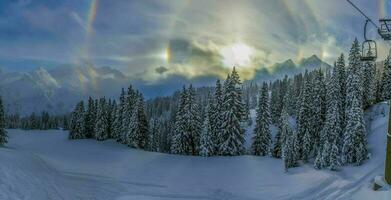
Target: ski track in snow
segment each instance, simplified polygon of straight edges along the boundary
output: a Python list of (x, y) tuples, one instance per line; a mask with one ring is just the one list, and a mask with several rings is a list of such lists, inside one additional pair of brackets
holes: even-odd
[[(380, 104), (372, 108), (366, 115), (369, 146), (372, 157), (362, 167), (347, 166), (337, 173), (326, 170), (317, 171), (313, 168), (311, 163), (292, 169), (284, 174), (281, 160), (267, 157), (242, 156), (234, 157), (217, 157), (207, 158), (172, 155), (134, 150), (111, 141), (99, 142), (92, 140), (83, 140), (71, 141), (67, 140), (67, 133), (60, 131), (33, 131), (9, 130), (9, 143), (6, 148), (0, 148), (0, 199), (21, 200), (49, 199), (58, 200), (78, 199), (153, 200), (157, 199), (190, 200), (199, 199), (204, 200), (244, 200), (273, 199), (288, 200), (292, 199), (309, 200), (313, 199), (338, 200), (361, 199), (354, 194), (367, 191), (374, 176), (383, 174), (385, 150), (385, 132), (387, 128), (387, 116), (382, 113), (382, 109), (388, 110), (386, 104)], [(246, 147), (250, 147), (251, 133), (255, 125), (255, 121), (246, 131)]]

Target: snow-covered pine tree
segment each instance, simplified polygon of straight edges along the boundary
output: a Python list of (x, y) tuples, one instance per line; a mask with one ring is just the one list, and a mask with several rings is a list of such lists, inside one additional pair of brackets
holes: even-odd
[(87, 138), (91, 138), (94, 134), (95, 119), (94, 112), (94, 101), (91, 96), (90, 98), (89, 96), (87, 108), (85, 116), (85, 134)]
[(297, 118), (300, 108), (300, 99), (302, 86), (304, 81), (303, 82), (303, 77), (302, 73), (299, 74), (294, 76), (293, 84), (294, 92), (293, 98), (294, 104), (294, 115)]
[(252, 122), (252, 118), (251, 117), (249, 103), (250, 105), (248, 93), (246, 94), (247, 96), (244, 100), (244, 114), (243, 121), (246, 122), (247, 125), (250, 126), (251, 126)]
[(113, 107), (113, 103), (111, 99), (108, 99), (108, 103), (107, 101), (106, 106), (107, 124), (107, 128), (108, 138), (113, 138), (112, 131), (113, 118), (112, 117)]
[[(206, 115), (205, 118), (202, 129), (200, 139), (199, 155), (202, 156), (206, 157), (214, 155), (215, 145), (213, 144), (212, 135), (212, 129), (211, 124), (209, 120), (209, 115)], [(205, 108), (208, 110), (209, 108), (210, 107)]]
[(287, 90), (284, 96), (283, 102), (283, 106), (286, 106), (286, 109), (288, 113), (290, 116), (294, 116), (296, 112), (295, 113), (296, 103), (296, 98), (294, 92), (294, 85), (288, 83), (287, 88)]
[(218, 81), (217, 79), (216, 83), (214, 95), (213, 99), (210, 103), (210, 112), (209, 119), (211, 126), (211, 136), (213, 141), (214, 147), (214, 152), (218, 154), (219, 147), (222, 142), (221, 139), (222, 116), (222, 105), (223, 101), (222, 92), (222, 87), (219, 79)]
[(290, 168), (294, 167), (298, 164), (297, 163), (295, 152), (295, 146), (294, 148), (295, 142), (295, 135), (289, 124), (289, 116), (285, 108), (283, 108), (280, 119), (281, 119), (281, 137), (282, 139), (281, 156), (284, 163), (285, 171), (287, 171), (289, 167)]
[(325, 100), (325, 87), (323, 78), (323, 74), (321, 70), (322, 69), (318, 69), (313, 71), (312, 90), (311, 97), (311, 102), (312, 112), (310, 122), (311, 122), (312, 132), (312, 140), (313, 146), (312, 148), (316, 153), (319, 146), (320, 142), (320, 133), (323, 127), (325, 118), (325, 110), (326, 105)]
[(335, 171), (339, 169), (341, 165), (340, 160), (340, 155), (339, 157), (340, 152), (338, 146), (338, 141), (336, 140), (332, 142), (330, 155), (329, 156), (329, 169), (333, 171)]
[(127, 95), (125, 96), (124, 103), (123, 111), (122, 116), (122, 122), (121, 133), (119, 141), (124, 144), (129, 145), (127, 142), (129, 142), (128, 138), (129, 138), (130, 125), (131, 119), (133, 112), (136, 99), (136, 93), (131, 85), (128, 88)]
[(107, 107), (106, 100), (105, 98), (101, 98), (99, 101), (99, 104), (97, 112), (97, 117), (94, 129), (94, 134), (95, 132), (94, 138), (100, 141), (108, 139), (109, 135), (108, 134), (108, 120)]
[[(282, 152), (282, 147), (284, 144), (284, 139), (282, 133), (283, 130), (282, 123), (283, 120), (281, 115), (280, 114), (280, 118), (277, 123), (278, 129), (278, 131), (274, 139), (274, 144), (272, 154), (273, 157), (277, 158), (281, 158)], [(291, 103), (292, 104), (293, 104), (297, 103), (293, 101), (292, 102), (291, 97), (294, 96), (293, 93), (294, 91), (288, 88), (283, 101), (282, 109), (286, 111), (288, 114), (289, 117), (289, 111), (292, 107)], [(293, 109), (292, 112), (294, 112)], [(299, 151), (296, 152), (299, 153)]]
[(246, 112), (245, 108), (245, 104), (244, 104), (242, 95), (243, 95), (242, 83), (240, 79), (239, 75), (236, 69), (234, 66), (230, 76), (235, 89), (237, 94), (237, 110), (238, 116), (237, 116), (242, 123), (245, 119)]
[(381, 86), (382, 94), (382, 100), (390, 100), (391, 98), (391, 58), (389, 55), (386, 60), (385, 60), (383, 72), (382, 77), (382, 82)]
[(380, 69), (376, 69), (375, 84), (375, 90), (374, 94), (375, 102), (373, 103), (378, 103), (382, 101), (382, 73)]
[(185, 115), (184, 115), (186, 122), (186, 135), (187, 137), (190, 150), (189, 154), (194, 155), (198, 155), (199, 144), (201, 131), (202, 129), (202, 125), (199, 106), (196, 100), (196, 96), (195, 91), (192, 85), (190, 85), (187, 91), (188, 92), (187, 99), (185, 106)]
[(271, 151), (271, 144), (272, 146), (271, 136), (270, 125), (271, 123), (269, 105), (269, 98), (268, 85), (264, 81), (261, 91), (260, 90), (258, 105), (257, 110), (256, 125), (253, 134), (252, 142), (253, 141), (251, 148), (251, 153), (254, 155), (258, 155), (263, 156), (270, 155)]
[[(326, 101), (327, 109), (325, 123), (322, 130), (321, 130), (319, 142), (319, 147), (316, 152), (317, 152), (316, 158), (314, 164), (315, 168), (319, 169), (327, 167), (334, 169), (336, 169), (339, 158), (339, 143), (336, 143), (340, 140), (341, 132), (342, 132), (339, 114), (339, 108), (340, 94), (338, 78), (338, 67), (334, 65), (333, 73), (328, 76), (327, 81), (327, 95)], [(325, 155), (330, 157), (324, 158)], [(331, 152), (332, 150), (337, 152)]]
[(148, 130), (148, 124), (145, 112), (145, 109), (144, 100), (141, 94), (137, 92), (136, 94), (136, 98), (134, 108), (129, 126), (129, 131), (127, 141), (126, 143), (131, 147), (141, 149), (143, 149), (147, 147), (149, 134)]
[(69, 135), (69, 139), (80, 139), (85, 138), (85, 121), (84, 123), (85, 115), (84, 103), (85, 102), (81, 101), (76, 105), (76, 107), (72, 114), (71, 118), (71, 122)]
[(159, 127), (161, 122), (156, 118), (152, 118), (150, 121), (149, 130), (148, 149), (151, 151), (160, 152), (160, 127)]
[(174, 132), (172, 136), (171, 147), (170, 152), (176, 154), (187, 154), (189, 151), (189, 146), (186, 133), (187, 123), (185, 119), (185, 107), (187, 103), (188, 94), (187, 89), (183, 85), (183, 89), (180, 94), (180, 98), (178, 106), (178, 109), (176, 113), (174, 128)]
[(346, 126), (344, 134), (343, 144), (342, 151), (342, 163), (351, 163), (359, 165), (361, 164), (361, 162), (367, 158), (367, 144), (363, 112), (362, 101), (362, 76), (360, 70), (361, 61), (360, 60), (360, 47), (356, 38), (353, 44), (349, 56), (349, 65), (347, 73), (346, 96)]
[(306, 162), (309, 158), (312, 150), (313, 144), (313, 127), (311, 127), (312, 108), (311, 107), (311, 90), (312, 86), (310, 78), (310, 76), (307, 71), (305, 74), (304, 80), (305, 79), (300, 98), (301, 99), (298, 118), (297, 122), (298, 140), (300, 148), (300, 155), (301, 159)]
[[(316, 161), (315, 166), (315, 168), (319, 169), (328, 167), (329, 165), (330, 167), (330, 156), (331, 148), (330, 144), (328, 140), (326, 140), (322, 147), (321, 151), (320, 162), (319, 167)], [(317, 161), (318, 161), (318, 159), (314, 159)]]
[(341, 54), (336, 63), (336, 75), (338, 84), (337, 85), (339, 89), (338, 108), (340, 125), (341, 129), (341, 138), (345, 126), (346, 124), (345, 116), (345, 112), (346, 102), (345, 104), (346, 98), (346, 74), (345, 63), (344, 54)]
[(273, 157), (277, 158), (281, 158), (281, 150), (283, 143), (283, 138), (281, 132), (282, 134), (281, 128), (281, 124), (280, 122), (278, 129), (278, 131), (274, 139), (274, 144), (272, 154)]
[(280, 95), (280, 83), (279, 85), (280, 80), (277, 80), (272, 83), (271, 84), (271, 99), (270, 103), (271, 117), (272, 122), (276, 124), (278, 122), (280, 115), (280, 110), (282, 106), (280, 103), (279, 99)]
[(6, 124), (5, 117), (5, 115), (4, 108), (2, 98), (0, 95), (0, 146), (3, 146), (6, 142), (7, 144), (7, 131), (5, 129)]
[(118, 142), (120, 142), (122, 133), (122, 117), (124, 108), (125, 100), (125, 92), (123, 87), (121, 93), (119, 100), (119, 104), (117, 106), (115, 113), (115, 117), (114, 119), (112, 131), (113, 131), (113, 138), (117, 139)]
[(222, 155), (227, 155), (231, 156), (243, 154), (245, 150), (244, 145), (244, 130), (241, 126), (241, 119), (243, 115), (243, 108), (241, 99), (240, 94), (241, 96), (240, 89), (236, 84), (238, 83), (237, 78), (231, 78), (229, 75), (224, 84), (223, 108), (222, 115), (222, 131), (221, 138), (222, 142), (219, 148), (219, 153)]

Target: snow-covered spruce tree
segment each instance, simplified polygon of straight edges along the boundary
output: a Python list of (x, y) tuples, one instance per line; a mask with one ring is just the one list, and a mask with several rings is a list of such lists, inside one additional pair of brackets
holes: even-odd
[(112, 102), (109, 116), (110, 118), (110, 138), (112, 138), (116, 139), (116, 132), (115, 134), (116, 128), (116, 119), (118, 106), (115, 100), (112, 101), (114, 102)]
[(389, 55), (385, 61), (384, 66), (384, 67), (383, 71), (381, 88), (382, 92), (382, 100), (390, 100), (391, 98), (391, 58)]
[(108, 120), (107, 107), (106, 100), (105, 98), (101, 98), (99, 101), (99, 104), (97, 112), (97, 117), (95, 125), (94, 130), (95, 133), (94, 138), (100, 141), (108, 139)]
[(94, 134), (95, 119), (94, 108), (94, 100), (90, 97), (89, 96), (87, 108), (85, 116), (85, 134), (87, 138), (91, 138)]
[(224, 84), (223, 108), (222, 115), (222, 131), (221, 138), (222, 142), (219, 148), (219, 153), (222, 155), (226, 155), (230, 156), (239, 155), (243, 154), (245, 150), (244, 145), (244, 135), (245, 131), (242, 128), (240, 123), (243, 115), (243, 105), (241, 99), (238, 84), (237, 86), (238, 81), (228, 75), (228, 77)]
[(252, 137), (253, 142), (251, 148), (251, 152), (253, 155), (257, 155), (264, 156), (269, 155), (271, 152), (271, 144), (272, 146), (271, 136), (270, 125), (271, 123), (269, 107), (269, 100), (268, 85), (264, 81), (261, 91), (260, 90), (258, 105), (257, 110), (256, 125), (253, 134), (253, 139)]
[(121, 133), (119, 140), (122, 143), (128, 145), (129, 140), (127, 139), (129, 138), (130, 126), (131, 119), (133, 112), (136, 99), (136, 93), (132, 87), (131, 84), (128, 88), (127, 95), (125, 96), (124, 105), (122, 116), (122, 120)]
[[(326, 140), (321, 150), (320, 162), (319, 167), (316, 161), (315, 163), (315, 167), (318, 169), (320, 169), (328, 167), (330, 164), (330, 156), (331, 148), (330, 144), (328, 140)], [(317, 157), (315, 160), (318, 161)]]
[(148, 149), (151, 151), (160, 152), (160, 135), (161, 137), (160, 130), (161, 132), (159, 125), (160, 127), (160, 120), (156, 118), (152, 118), (150, 121), (149, 130)]
[(281, 110), (282, 105), (281, 105), (279, 100), (280, 94), (280, 83), (279, 85), (280, 80), (277, 80), (272, 83), (271, 84), (271, 99), (270, 103), (271, 117), (272, 122), (276, 124), (278, 121), (280, 116)]
[[(325, 123), (322, 130), (321, 130), (319, 142), (319, 147), (316, 152), (317, 153), (314, 165), (317, 169), (325, 168), (330, 166), (333, 170), (337, 168), (337, 163), (339, 160), (339, 148), (338, 148), (341, 132), (342, 132), (339, 114), (339, 108), (340, 94), (338, 78), (338, 70), (337, 66), (334, 66), (333, 73), (328, 76), (327, 81), (327, 95), (326, 101), (327, 109)], [(330, 150), (337, 150), (331, 154)], [(326, 154), (327, 158), (323, 158)], [(330, 162), (333, 161), (333, 163)], [(333, 166), (330, 165), (333, 164)]]
[(342, 151), (342, 159), (343, 163), (352, 163), (358, 165), (360, 165), (362, 161), (367, 158), (367, 143), (366, 138), (365, 127), (363, 119), (363, 111), (361, 107), (361, 104), (357, 98), (352, 99), (351, 107), (347, 111), (347, 123), (345, 131), (344, 136)]
[(112, 135), (112, 128), (111, 130), (113, 122), (112, 115), (113, 107), (113, 103), (111, 99), (108, 99), (108, 102), (106, 104), (107, 123), (107, 130), (108, 138), (113, 138)]
[(222, 87), (219, 79), (218, 81), (217, 79), (216, 83), (214, 95), (213, 99), (210, 103), (210, 112), (209, 119), (211, 126), (211, 137), (213, 141), (214, 147), (214, 152), (218, 154), (219, 147), (222, 142), (221, 139), (222, 116), (222, 105), (223, 101), (222, 92)]
[(300, 155), (301, 159), (305, 162), (309, 159), (313, 145), (313, 127), (311, 127), (311, 120), (310, 122), (313, 112), (312, 114), (311, 101), (311, 88), (312, 86), (309, 74), (306, 71), (305, 75), (305, 79), (300, 99), (301, 99), (297, 124), (298, 137), (300, 149)]
[(357, 39), (353, 43), (349, 56), (349, 66), (347, 72), (346, 97), (346, 127), (344, 133), (342, 152), (342, 162), (346, 164), (346, 163), (350, 163), (360, 165), (362, 161), (367, 158), (367, 144), (364, 120), (364, 116), (362, 104), (362, 84), (360, 68), (361, 63), (360, 58), (360, 48)]
[(341, 165), (340, 160), (340, 152), (338, 146), (338, 141), (336, 140), (332, 142), (330, 155), (329, 156), (329, 169), (333, 171), (335, 171), (339, 169)]
[(236, 91), (237, 97), (237, 105), (236, 107), (238, 115), (237, 116), (240, 120), (240, 122), (244, 122), (245, 120), (246, 111), (245, 108), (245, 104), (244, 104), (242, 95), (243, 95), (242, 83), (239, 76), (238, 72), (236, 71), (236, 67), (233, 67), (233, 69), (230, 76), (233, 84)]
[(377, 69), (376, 71), (375, 86), (375, 90), (374, 94), (375, 102), (373, 103), (378, 103), (382, 101), (382, 73), (380, 69)]
[(301, 72), (300, 74), (296, 75), (295, 75), (293, 83), (294, 91), (294, 113), (293, 113), (296, 118), (297, 118), (298, 114), (299, 114), (301, 98), (300, 99), (302, 87), (304, 81), (303, 80), (303, 76)]
[(117, 139), (117, 141), (119, 141), (121, 140), (122, 130), (122, 117), (124, 108), (125, 100), (125, 92), (123, 87), (121, 93), (119, 100), (119, 104), (117, 106), (115, 114), (115, 118), (114, 119), (112, 131), (113, 131), (113, 138)]
[(286, 93), (285, 93), (283, 101), (283, 105), (287, 107), (286, 108), (287, 111), (290, 116), (294, 116), (296, 111), (295, 112), (296, 104), (296, 99), (294, 91), (294, 85), (292, 84), (288, 84)]
[(188, 92), (184, 85), (183, 90), (180, 94), (180, 98), (178, 106), (178, 109), (176, 113), (174, 128), (174, 132), (172, 136), (171, 147), (170, 152), (176, 154), (188, 154), (189, 150), (189, 146), (186, 133), (187, 123), (185, 119), (185, 107), (187, 103), (187, 98)]
[(5, 115), (3, 103), (1, 96), (0, 98), (0, 146), (3, 146), (6, 142), (7, 144), (7, 133), (5, 129), (6, 123), (5, 119)]
[(80, 139), (85, 138), (85, 121), (84, 123), (85, 115), (84, 102), (82, 101), (77, 104), (75, 109), (72, 114), (71, 118), (70, 131), (69, 135), (69, 139)]
[(189, 154), (194, 155), (198, 155), (200, 136), (202, 128), (202, 124), (201, 119), (199, 106), (196, 100), (196, 96), (195, 91), (192, 85), (190, 85), (187, 92), (188, 92), (187, 99), (185, 106), (185, 113), (184, 117), (186, 121), (186, 135), (187, 137), (190, 150)]
[(312, 86), (311, 95), (311, 102), (312, 112), (310, 122), (311, 122), (312, 132), (312, 140), (313, 145), (312, 149), (316, 152), (318, 147), (319, 147), (320, 141), (320, 133), (323, 127), (325, 118), (325, 110), (326, 105), (325, 100), (325, 87), (323, 78), (323, 74), (321, 70), (322, 69), (319, 69), (312, 72), (313, 74)]
[[(278, 127), (278, 131), (274, 139), (274, 143), (272, 155), (276, 158), (281, 158), (282, 150), (282, 146), (283, 146), (285, 141), (283, 140), (285, 139), (283, 133), (284, 129), (283, 124), (284, 118), (285, 116), (280, 115), (280, 118), (277, 125)], [(289, 117), (289, 113), (288, 112), (291, 95), (290, 92), (292, 92), (288, 90), (288, 91), (285, 95), (283, 109), (284, 110), (288, 113), (288, 117)], [(297, 148), (299, 147), (298, 142), (297, 140), (296, 142)], [(298, 151), (295, 153), (299, 153), (299, 149)], [(300, 159), (299, 156), (298, 159)], [(300, 155), (295, 155), (298, 156)]]
[(335, 75), (337, 79), (339, 92), (338, 105), (339, 118), (341, 130), (341, 135), (340, 135), (342, 138), (342, 135), (344, 128), (346, 124), (345, 119), (345, 110), (346, 102), (345, 104), (346, 98), (346, 74), (345, 63), (344, 54), (341, 54), (336, 63), (336, 75)]
[(141, 94), (137, 92), (136, 96), (137, 96), (132, 114), (131, 120), (129, 126), (129, 131), (127, 141), (126, 143), (131, 147), (140, 149), (144, 149), (147, 147), (149, 134), (148, 130), (148, 125), (147, 118), (145, 113), (145, 109), (144, 100)]
[(251, 126), (252, 122), (252, 118), (251, 117), (249, 104), (250, 104), (249, 100), (248, 93), (246, 94), (247, 96), (244, 100), (244, 111), (243, 122), (247, 122), (245, 123), (249, 126)]
[(289, 124), (289, 116), (285, 108), (283, 108), (280, 119), (281, 119), (281, 137), (282, 139), (281, 156), (284, 163), (285, 171), (287, 171), (289, 167), (290, 168), (295, 167), (297, 164), (295, 149), (294, 144), (295, 146), (295, 135)]
[[(209, 120), (209, 116), (207, 115), (206, 114), (202, 129), (200, 139), (199, 155), (202, 156), (206, 157), (214, 155), (215, 146), (212, 139), (212, 129), (211, 124)], [(206, 108), (209, 109), (209, 107)]]
[(281, 127), (281, 123), (279, 123), (278, 131), (274, 139), (274, 144), (272, 154), (273, 157), (277, 158), (281, 158), (281, 150), (283, 143), (282, 131)]

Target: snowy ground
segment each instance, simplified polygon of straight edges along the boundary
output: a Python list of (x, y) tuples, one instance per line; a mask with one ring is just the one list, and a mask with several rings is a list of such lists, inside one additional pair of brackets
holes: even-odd
[(281, 160), (268, 157), (240, 156), (236, 157), (217, 157), (207, 158), (172, 155), (134, 150), (118, 144), (113, 141), (98, 142), (93, 140), (67, 140), (67, 132), (57, 131), (33, 131), (9, 130), (9, 142), (5, 148), (0, 148), (0, 199), (14, 200), (23, 199), (113, 199), (122, 200), (133, 199), (137, 200), (152, 199), (223, 199), (227, 200), (234, 199), (242, 200), (263, 199), (368, 199), (391, 199), (391, 192), (383, 191), (375, 192), (370, 189), (371, 180), (377, 175), (383, 174), (387, 123), (387, 108), (385, 103), (374, 107), (366, 115), (369, 132), (368, 139), (372, 158), (360, 167), (344, 167), (340, 172), (332, 172), (327, 170), (317, 171), (309, 164), (284, 172)]

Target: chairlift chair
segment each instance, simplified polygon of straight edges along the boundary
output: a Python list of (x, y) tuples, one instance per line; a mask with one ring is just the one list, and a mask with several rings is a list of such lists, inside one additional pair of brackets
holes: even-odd
[(364, 30), (364, 37), (365, 41), (362, 44), (362, 50), (361, 61), (375, 61), (377, 57), (377, 46), (375, 41), (367, 39), (367, 36), (366, 31), (367, 33), (367, 28), (368, 22), (370, 22), (371, 21), (367, 19), (365, 23)]
[(379, 35), (385, 40), (391, 40), (391, 19), (381, 19), (379, 20), (380, 26), (378, 30)]
[(361, 60), (364, 61), (375, 61), (377, 57), (377, 46), (375, 41), (371, 40), (365, 40), (362, 44), (362, 53)]

